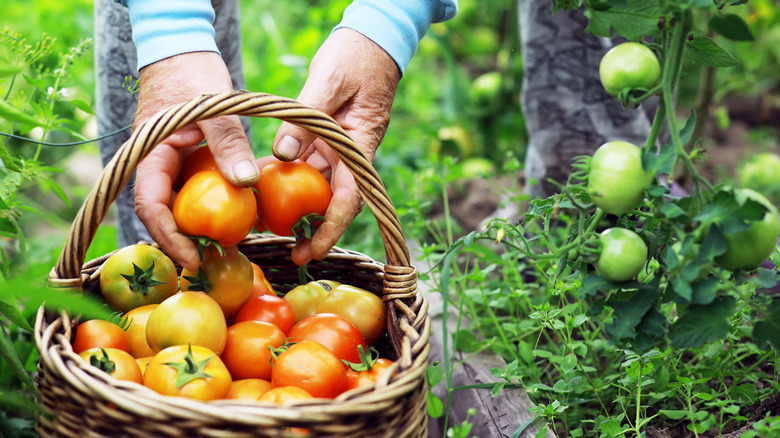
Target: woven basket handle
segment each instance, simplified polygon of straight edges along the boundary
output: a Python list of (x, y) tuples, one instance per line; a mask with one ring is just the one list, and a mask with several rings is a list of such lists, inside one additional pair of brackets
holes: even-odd
[(319, 136), (332, 148), (353, 174), (362, 198), (376, 217), (385, 247), (388, 265), (406, 268), (410, 266), (410, 257), (399, 219), (379, 176), (364, 154), (335, 120), (323, 113), (293, 100), (268, 94), (242, 91), (202, 96), (159, 113), (141, 125), (108, 163), (78, 213), (72, 225), (64, 248), (52, 273), (59, 280), (69, 279), (74, 287), (81, 287), (81, 272), (87, 249), (91, 243), (98, 227), (139, 163), (157, 145), (179, 129), (198, 121), (225, 115), (236, 115), (277, 118), (300, 126)]

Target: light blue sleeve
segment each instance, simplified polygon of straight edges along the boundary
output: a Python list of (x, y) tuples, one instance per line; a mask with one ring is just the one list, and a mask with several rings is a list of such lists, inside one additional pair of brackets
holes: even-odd
[(139, 69), (152, 63), (178, 54), (199, 51), (210, 51), (219, 53), (216, 43), (213, 23), (216, 15), (210, 0), (120, 0), (121, 4), (128, 6), (134, 41), (137, 49)]
[(344, 27), (350, 28), (364, 35), (373, 41), (389, 54), (396, 63), (403, 74), (411, 59), (417, 50), (419, 42), (425, 35), (431, 23), (446, 21), (454, 17), (457, 13), (458, 7), (457, 0), (354, 0), (345, 10), (342, 20), (333, 30)]

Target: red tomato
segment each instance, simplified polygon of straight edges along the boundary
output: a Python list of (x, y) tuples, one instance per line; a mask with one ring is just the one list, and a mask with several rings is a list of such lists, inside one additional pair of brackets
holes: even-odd
[(91, 365), (96, 367), (107, 373), (113, 377), (120, 380), (132, 381), (141, 384), (143, 380), (141, 370), (135, 359), (126, 351), (114, 348), (91, 348), (78, 354)]
[(130, 349), (130, 341), (126, 332), (118, 325), (112, 322), (96, 319), (85, 321), (77, 326), (75, 336), (72, 342), (73, 351), (78, 354), (86, 350), (94, 348), (114, 348), (122, 350), (129, 353)]
[(235, 323), (252, 320), (268, 322), (275, 325), (286, 335), (289, 333), (295, 323), (295, 317), (292, 306), (286, 301), (280, 297), (268, 295), (262, 295), (249, 299), (241, 308), (235, 316)]
[(319, 304), (316, 309), (316, 313), (335, 313), (344, 317), (355, 325), (361, 332), (367, 344), (372, 345), (378, 341), (386, 329), (386, 308), (384, 302), (376, 295), (363, 289), (348, 285), (342, 284), (331, 290), (328, 294)]
[(213, 155), (208, 147), (204, 145), (197, 148), (189, 155), (185, 159), (182, 166), (181, 179), (182, 184), (191, 178), (196, 173), (203, 170), (219, 170)]
[(253, 378), (246, 379), (234, 380), (231, 384), (228, 393), (225, 397), (227, 399), (232, 399), (258, 401), (263, 395), (273, 388), (271, 381)]
[(252, 189), (235, 187), (229, 182), (217, 170), (204, 170), (194, 175), (186, 181), (174, 199), (172, 212), (177, 226), (182, 233), (190, 236), (205, 237), (217, 242), (223, 247), (228, 247), (236, 245), (248, 235), (254, 225), (257, 211), (257, 206)]
[(264, 295), (278, 296), (270, 282), (267, 279), (261, 267), (255, 263), (251, 261), (254, 277), (252, 285), (252, 291), (249, 297), (254, 297)]
[(146, 338), (151, 349), (156, 352), (172, 346), (189, 344), (203, 346), (218, 354), (223, 351), (226, 340), (227, 325), (222, 310), (214, 299), (201, 292), (180, 292), (159, 304), (149, 317), (146, 328)]
[(328, 398), (334, 398), (345, 390), (347, 386), (346, 371), (343, 363), (328, 349), (315, 341), (305, 340), (294, 344), (276, 358), (273, 367), (271, 380), (275, 387), (290, 386), (296, 386), (305, 390), (315, 397)]
[(227, 331), (227, 340), (221, 357), (234, 379), (258, 378), (266, 380), (271, 380), (272, 367), (271, 363), (272, 357), (271, 348), (279, 348), (285, 341), (285, 335), (279, 328), (272, 324), (260, 321), (244, 321), (232, 325)]
[(221, 359), (210, 349), (197, 345), (176, 345), (165, 349), (156, 354), (148, 365), (144, 375), (143, 384), (163, 395), (180, 396), (205, 401), (224, 398), (228, 393), (232, 380), (231, 376)]
[(226, 318), (232, 317), (248, 299), (252, 291), (253, 274), (251, 264), (246, 256), (238, 251), (235, 256), (231, 257), (227, 255), (222, 256), (212, 248), (206, 250), (198, 272), (193, 272), (186, 269), (181, 270), (180, 287), (182, 291), (200, 291), (204, 292), (217, 302), (222, 309)]
[(297, 160), (290, 162), (276, 161), (262, 167), (260, 180), (255, 186), (257, 193), (258, 220), (264, 227), (276, 235), (287, 236), (297, 235), (293, 229), (302, 217), (312, 214), (324, 216), (332, 196), (330, 185), (320, 172), (306, 162)]
[(299, 342), (305, 340), (316, 341), (330, 350), (338, 359), (350, 362), (360, 362), (361, 358), (358, 350), (359, 346), (365, 351), (368, 347), (359, 329), (341, 315), (324, 313), (320, 313), (307, 317), (295, 324), (289, 334), (292, 342)]
[(270, 389), (257, 400), (263, 402), (268, 402), (279, 405), (284, 405), (292, 402), (296, 400), (309, 399), (313, 398), (313, 396), (303, 389), (295, 386), (285, 386), (281, 387), (277, 387)]

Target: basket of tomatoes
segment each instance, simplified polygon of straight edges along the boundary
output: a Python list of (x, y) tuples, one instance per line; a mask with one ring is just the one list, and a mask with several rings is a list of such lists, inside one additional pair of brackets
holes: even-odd
[[(78, 315), (40, 308), (34, 333), (40, 356), (37, 378), (42, 407), (37, 428), (41, 436), (94, 437), (148, 436), (269, 437), (273, 436), (320, 437), (427, 436), (425, 373), (429, 349), (428, 305), (417, 289), (417, 278), (396, 213), (378, 175), (359, 148), (332, 118), (292, 100), (262, 93), (236, 91), (197, 99), (166, 110), (139, 126), (106, 167), (74, 221), (63, 250), (49, 277), (49, 286), (99, 296), (117, 312), (118, 318), (84, 320)], [(323, 260), (309, 262), (305, 281), (290, 256), (297, 239), (272, 233), (242, 233), (227, 251), (206, 245), (197, 271), (189, 271), (176, 264), (153, 243), (140, 242), (85, 262), (86, 253), (100, 223), (139, 163), (157, 144), (179, 129), (197, 121), (224, 115), (271, 117), (294, 123), (319, 136), (335, 151), (354, 175), (362, 199), (375, 215), (387, 257), (383, 263), (357, 252), (335, 246)], [(193, 173), (186, 182), (212, 177), (207, 169)], [(186, 230), (176, 221), (183, 233), (197, 236), (201, 230)]]

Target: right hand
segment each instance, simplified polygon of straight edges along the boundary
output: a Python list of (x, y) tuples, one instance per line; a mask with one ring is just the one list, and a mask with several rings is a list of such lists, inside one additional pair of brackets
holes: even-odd
[[(223, 176), (234, 185), (241, 187), (250, 187), (258, 181), (260, 176), (255, 158), (238, 116), (223, 116), (198, 122), (181, 129), (158, 145), (139, 164), (136, 170), (135, 199), (135, 211), (153, 239), (160, 245), (161, 249), (185, 268), (196, 271), (200, 261), (196, 244), (190, 239), (179, 232), (171, 211), (174, 194), (173, 188), (179, 176), (183, 154), (188, 147), (196, 146), (205, 139)], [(140, 70), (140, 89), (134, 130), (138, 128), (142, 123), (162, 110), (203, 95), (232, 91), (233, 87), (228, 70), (220, 55), (214, 52), (192, 52), (178, 55), (158, 61)]]

